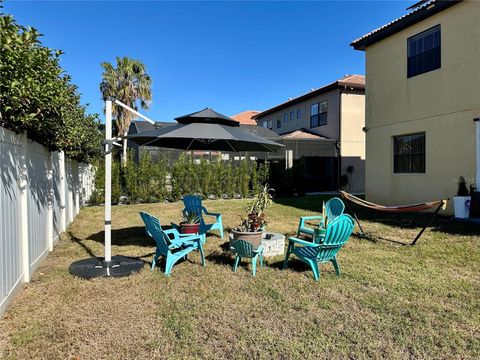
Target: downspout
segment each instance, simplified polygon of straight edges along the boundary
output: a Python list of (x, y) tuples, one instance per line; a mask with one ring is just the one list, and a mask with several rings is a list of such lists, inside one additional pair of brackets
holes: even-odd
[(346, 88), (346, 86), (342, 87), (344, 88), (340, 88), (339, 95), (339, 106), (338, 127), (338, 136), (337, 147), (338, 151), (337, 162), (338, 169), (337, 174), (337, 190), (340, 189), (341, 169), (342, 164), (341, 153), (341, 144), (342, 114), (342, 95), (344, 91)]
[(480, 117), (474, 119), (475, 125), (476, 143), (475, 141), (476, 153), (476, 177), (475, 181), (476, 191), (479, 192), (480, 190)]

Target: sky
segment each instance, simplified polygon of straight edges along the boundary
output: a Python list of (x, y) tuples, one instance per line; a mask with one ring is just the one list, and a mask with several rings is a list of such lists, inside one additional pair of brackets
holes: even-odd
[(115, 62), (115, 56), (126, 56), (143, 61), (153, 81), (152, 89), (153, 97), (150, 109), (141, 112), (157, 121), (172, 121), (176, 117), (208, 107), (229, 116), (245, 110), (265, 110), (287, 100), (334, 81), (347, 74), (364, 74), (365, 62), (363, 52), (353, 50), (349, 45), (351, 41), (406, 13), (405, 9), (416, 1), (386, 1), (233, 2), (89, 1), (22, 1), (6, 0), (3, 12), (13, 15), (20, 24), (35, 27), (43, 34), (42, 43), (51, 48), (64, 50), (61, 65), (79, 87), (83, 103), (88, 105), (89, 112), (103, 114), (103, 106), (99, 89), (102, 74), (101, 61)]

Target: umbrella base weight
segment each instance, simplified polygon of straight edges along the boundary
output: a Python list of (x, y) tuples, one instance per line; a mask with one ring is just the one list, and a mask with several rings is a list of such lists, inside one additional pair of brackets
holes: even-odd
[(70, 274), (85, 279), (91, 279), (101, 277), (121, 277), (128, 276), (133, 273), (139, 272), (143, 268), (144, 264), (141, 260), (122, 256), (113, 256), (111, 261), (109, 262), (104, 261), (104, 258), (92, 258), (80, 260), (75, 262), (70, 265), (69, 270)]

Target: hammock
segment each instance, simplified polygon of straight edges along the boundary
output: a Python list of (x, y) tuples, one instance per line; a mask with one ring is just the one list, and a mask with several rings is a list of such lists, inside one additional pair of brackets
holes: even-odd
[(346, 192), (340, 190), (341, 195), (347, 200), (347, 205), (352, 212), (356, 221), (359, 226), (362, 236), (364, 233), (363, 229), (354, 210), (350, 206), (348, 202), (349, 201), (363, 207), (365, 207), (376, 211), (392, 213), (396, 213), (417, 212), (437, 207), (427, 224), (424, 226), (410, 245), (414, 245), (418, 240), (426, 229), (426, 228), (430, 226), (438, 213), (441, 209), (445, 210), (447, 204), (447, 200), (442, 200), (408, 205), (392, 206), (386, 206), (377, 204), (364, 200)]

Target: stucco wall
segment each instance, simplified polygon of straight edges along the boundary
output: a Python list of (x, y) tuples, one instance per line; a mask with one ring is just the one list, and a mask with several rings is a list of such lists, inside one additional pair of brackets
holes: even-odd
[[(473, 181), (475, 173), (475, 128), (472, 119), (480, 115), (480, 3), (465, 1), (433, 16), (367, 48), (366, 53), (366, 125), (368, 129), (366, 137), (366, 195), (368, 200), (389, 204), (399, 204), (453, 197), (456, 191), (456, 182), (460, 174)], [(407, 79), (407, 38), (438, 24), (441, 24), (441, 68)], [(426, 132), (426, 174), (393, 174), (393, 136), (407, 134), (416, 132)], [(453, 211), (451, 202), (447, 212)]]
[(353, 166), (354, 170), (351, 179), (349, 191), (362, 194), (365, 190), (365, 134), (362, 129), (365, 125), (365, 97), (363, 93), (348, 91), (344, 91), (341, 96), (341, 135), (340, 152), (342, 157), (341, 162), (341, 173), (346, 175), (348, 166)]
[[(328, 138), (337, 139), (339, 134), (338, 129), (339, 105), (339, 90), (337, 89), (324, 94), (320, 95), (276, 112), (257, 119), (257, 123), (261, 126), (263, 121), (273, 120), (273, 126), (272, 130), (277, 133), (281, 134), (293, 131), (302, 128), (310, 129), (311, 131)], [(326, 125), (310, 128), (310, 109), (312, 104), (319, 103), (325, 100), (328, 100), (328, 106), (327, 123)], [(301, 109), (301, 118), (297, 120), (297, 109)], [(290, 112), (294, 111), (294, 120), (290, 121)], [(277, 128), (277, 119), (281, 119), (281, 128)], [(288, 115), (288, 121), (284, 123), (284, 114)]]

